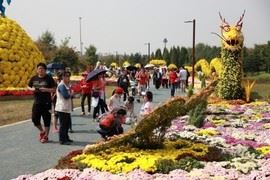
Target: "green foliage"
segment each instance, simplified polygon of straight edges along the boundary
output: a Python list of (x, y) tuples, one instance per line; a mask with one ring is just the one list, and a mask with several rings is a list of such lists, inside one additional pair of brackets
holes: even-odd
[(196, 169), (202, 168), (205, 166), (199, 161), (195, 159), (190, 157), (185, 157), (187, 158), (184, 158), (178, 161), (177, 164), (178, 168), (185, 170), (189, 172), (194, 168), (198, 168)]
[(201, 100), (197, 106), (193, 109), (189, 111), (188, 116), (189, 114), (189, 118), (188, 123), (195, 126), (199, 128), (202, 127), (204, 119), (204, 111), (206, 110), (207, 104), (207, 100)]
[(199, 161), (195, 159), (190, 157), (185, 157), (187, 158), (180, 159), (179, 161), (175, 161), (171, 159), (163, 159), (156, 161), (157, 172), (165, 174), (167, 174), (171, 171), (177, 169), (182, 169), (189, 172), (194, 168), (202, 168), (205, 166)]
[(45, 31), (38, 39), (35, 43), (40, 51), (41, 51), (46, 61), (49, 62), (55, 57), (55, 54), (57, 47), (55, 43), (55, 39), (54, 35), (50, 32), (49, 31)]
[(189, 85), (188, 87), (187, 96), (190, 97), (194, 94), (194, 90), (192, 86), (193, 85)]
[(205, 75), (202, 75), (200, 79), (201, 81), (201, 88), (207, 87), (206, 86), (206, 80)]
[(54, 62), (58, 62), (63, 63), (66, 67), (70, 67), (73, 72), (78, 72), (78, 63), (79, 63), (78, 59), (79, 59), (78, 55), (73, 48), (71, 48), (67, 46), (62, 46), (58, 48), (56, 52)]
[(85, 48), (86, 51), (84, 55), (84, 59), (89, 63), (87, 64), (91, 64), (95, 65), (97, 63), (98, 59), (98, 55), (96, 53), (97, 50), (95, 46), (91, 45), (87, 48)]
[(155, 59), (162, 59), (162, 56), (161, 49), (158, 48), (155, 53)]

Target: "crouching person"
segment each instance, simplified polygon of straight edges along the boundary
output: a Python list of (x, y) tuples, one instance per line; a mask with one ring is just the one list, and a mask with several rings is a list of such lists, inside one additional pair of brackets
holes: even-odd
[(110, 137), (116, 135), (122, 134), (123, 133), (123, 129), (122, 124), (125, 123), (126, 110), (122, 108), (116, 108), (111, 112), (101, 119), (99, 125), (100, 129), (97, 130), (98, 133), (106, 140)]

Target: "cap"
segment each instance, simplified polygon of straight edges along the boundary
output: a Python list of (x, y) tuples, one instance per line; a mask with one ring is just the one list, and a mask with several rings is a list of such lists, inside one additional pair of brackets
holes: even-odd
[(118, 94), (123, 94), (124, 92), (122, 88), (121, 87), (117, 87), (115, 90), (115, 93)]

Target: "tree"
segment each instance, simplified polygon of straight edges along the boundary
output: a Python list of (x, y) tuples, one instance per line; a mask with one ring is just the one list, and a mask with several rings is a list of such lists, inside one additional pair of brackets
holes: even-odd
[(87, 48), (84, 49), (86, 50), (84, 55), (85, 59), (86, 60), (88, 64), (92, 64), (95, 65), (97, 63), (98, 59), (98, 55), (96, 53), (97, 50), (95, 46), (93, 45), (91, 45)]
[(162, 53), (163, 59), (167, 62), (169, 62), (170, 58), (170, 56), (169, 52), (167, 48), (164, 48), (163, 51), (163, 55)]
[(79, 70), (79, 60), (78, 53), (76, 53), (74, 49), (68, 46), (68, 42), (66, 41), (62, 41), (62, 43), (57, 50), (55, 54), (54, 62), (58, 62), (63, 64), (67, 67), (70, 67), (73, 72), (78, 72)]
[(155, 53), (155, 59), (162, 59), (162, 54), (160, 49), (158, 48)]
[(51, 62), (53, 59), (55, 55), (57, 48), (56, 44), (55, 43), (55, 39), (52, 33), (47, 30), (40, 36), (36, 42), (35, 42), (37, 46), (42, 53), (44, 57), (47, 62)]
[(170, 63), (172, 63), (176, 65), (177, 63), (178, 58), (177, 55), (177, 50), (174, 46), (172, 49), (171, 47), (170, 54)]
[(180, 65), (185, 65), (190, 63), (189, 55), (188, 52), (187, 48), (183, 47), (181, 47), (180, 52), (179, 58), (180, 58), (182, 64)]

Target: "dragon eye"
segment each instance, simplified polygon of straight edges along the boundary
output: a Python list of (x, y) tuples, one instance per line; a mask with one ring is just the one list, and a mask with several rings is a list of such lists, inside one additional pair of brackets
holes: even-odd
[(229, 26), (225, 26), (223, 27), (224, 31), (228, 32), (229, 30), (230, 32), (230, 27)]

